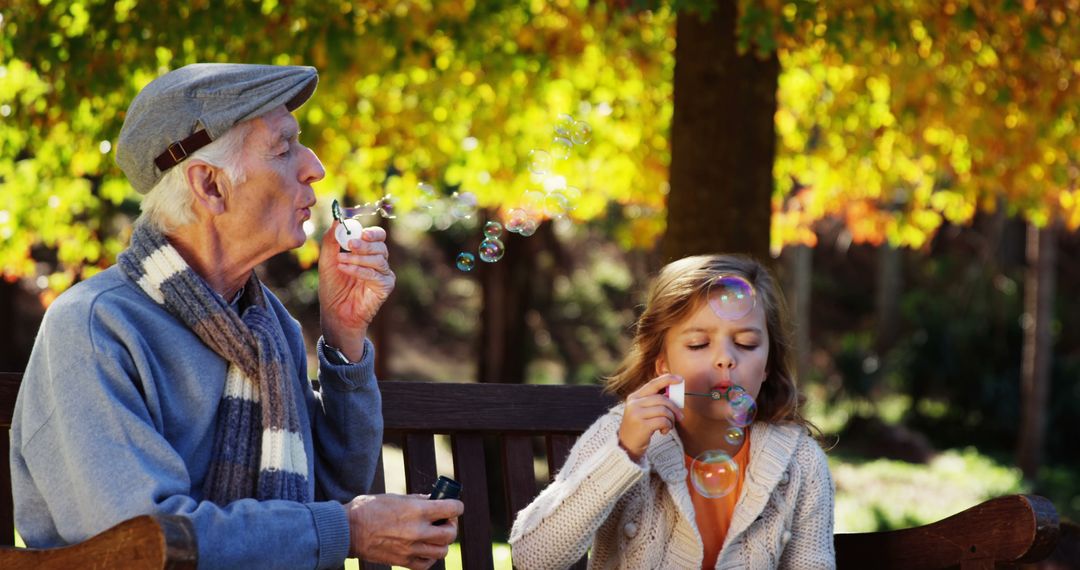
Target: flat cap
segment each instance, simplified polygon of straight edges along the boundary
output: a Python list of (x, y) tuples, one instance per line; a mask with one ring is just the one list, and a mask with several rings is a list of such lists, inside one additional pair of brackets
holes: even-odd
[(154, 187), (166, 171), (200, 148), (221, 136), (237, 123), (260, 116), (283, 104), (291, 112), (308, 100), (315, 90), (318, 80), (317, 72), (314, 67), (237, 64), (198, 63), (168, 72), (146, 85), (129, 106), (117, 143), (116, 161), (137, 192), (145, 194)]

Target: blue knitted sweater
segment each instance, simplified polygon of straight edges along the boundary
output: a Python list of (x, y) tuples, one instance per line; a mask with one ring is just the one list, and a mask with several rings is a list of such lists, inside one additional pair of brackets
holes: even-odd
[(204, 499), (203, 487), (211, 461), (217, 410), (222, 399), (228, 362), (200, 341), (196, 335), (113, 267), (73, 287), (51, 304), (41, 325), (17, 400), (12, 427), (11, 467), (17, 529), (29, 547), (51, 547), (81, 541), (130, 517), (150, 513), (187, 515), (194, 524), (198, 541), (200, 568), (325, 568), (342, 566), (350, 545), (345, 503), (368, 489), (373, 479), (382, 437), (381, 402), (373, 371), (374, 349), (368, 342), (361, 363), (337, 367), (324, 359), (322, 339), (318, 343), (321, 392), (314, 392), (308, 380), (305, 348), (300, 326), (268, 289), (267, 301), (289, 345), (286, 376), (293, 378), (308, 461), (313, 502), (239, 500), (222, 507)]

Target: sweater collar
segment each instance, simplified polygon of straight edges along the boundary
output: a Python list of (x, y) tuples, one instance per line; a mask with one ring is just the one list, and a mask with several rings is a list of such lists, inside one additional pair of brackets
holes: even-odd
[[(741, 496), (736, 505), (725, 542), (725, 546), (745, 530), (762, 514), (770, 496), (781, 480), (798, 445), (802, 428), (795, 424), (772, 424), (757, 421), (750, 430), (750, 456)], [(654, 433), (646, 453), (649, 465), (665, 483), (665, 487), (684, 520), (695, 520), (695, 513), (686, 483), (688, 473), (685, 465), (683, 445), (673, 429), (667, 434)]]
[(749, 527), (762, 513), (770, 496), (780, 482), (797, 448), (803, 428), (796, 424), (771, 424), (760, 422), (754, 424), (750, 437), (750, 456), (748, 469), (744, 480), (742, 495), (737, 502), (725, 541), (724, 547)]

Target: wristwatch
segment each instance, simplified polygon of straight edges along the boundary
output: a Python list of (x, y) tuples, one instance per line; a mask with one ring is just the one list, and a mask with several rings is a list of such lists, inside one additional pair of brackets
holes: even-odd
[(327, 345), (324, 340), (324, 354), (329, 362), (336, 365), (347, 365), (354, 363), (348, 359), (341, 350), (328, 344)]

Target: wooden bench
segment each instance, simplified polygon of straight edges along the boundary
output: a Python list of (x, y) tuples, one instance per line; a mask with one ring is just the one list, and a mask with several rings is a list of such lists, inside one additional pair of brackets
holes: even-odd
[[(534, 444), (542, 439), (549, 474), (557, 473), (577, 436), (616, 401), (595, 386), (554, 386), (387, 382), (381, 383), (386, 439), (402, 446), (407, 492), (427, 493), (437, 476), (435, 435), (449, 436), (455, 478), (462, 483), (466, 512), (460, 520), (459, 537), (463, 567), (471, 570), (492, 568), (493, 519), (508, 521), (538, 493), (534, 464)], [(1054, 549), (1059, 533), (1058, 515), (1050, 502), (1039, 496), (1016, 495), (992, 499), (934, 524), (888, 532), (835, 535), (839, 568), (951, 568), (974, 569), (1002, 567), (1045, 559)], [(164, 560), (154, 560), (153, 568), (194, 565), (194, 547), (166, 527), (173, 522), (147, 524), (154, 517), (138, 517), (136, 534), (164, 543)], [(32, 565), (22, 558), (25, 567), (40, 567), (44, 560), (63, 566), (55, 557), (93, 541), (109, 544), (104, 550), (126, 552), (131, 535), (111, 530), (82, 544), (44, 552), (53, 559), (22, 549), (0, 548), (0, 568), (16, 567), (5, 562), (16, 556), (39, 556)], [(0, 373), (0, 451), (5, 459), (9, 453), (7, 433), (20, 375)], [(0, 477), (0, 544), (10, 545), (14, 536), (9, 467), (4, 459)], [(493, 513), (488, 488), (500, 489), (505, 505), (502, 513)], [(493, 481), (487, 468), (489, 452), (497, 454), (502, 476)], [(384, 480), (381, 468), (373, 492), (383, 491)], [(365, 562), (363, 568), (387, 568)], [(585, 568), (583, 559), (574, 568)]]
[[(529, 503), (538, 491), (534, 469), (533, 438), (544, 438), (549, 476), (553, 476), (562, 465), (575, 439), (616, 401), (596, 386), (558, 386), (387, 382), (381, 383), (386, 439), (401, 438), (408, 492), (427, 492), (436, 477), (434, 434), (450, 436), (455, 476), (462, 484), (466, 509), (459, 526), (463, 568), (470, 569), (492, 569), (492, 513), (486, 489), (494, 484), (504, 492), (506, 507), (505, 520), (512, 521), (514, 514)], [(915, 528), (884, 532), (835, 535), (838, 567), (843, 568), (945, 568), (984, 569), (1042, 560), (1051, 554), (1058, 540), (1059, 524), (1057, 512), (1047, 499), (1031, 495), (1014, 495), (992, 499), (943, 520)], [(489, 480), (485, 450), (494, 447), (502, 468), (502, 482)], [(485, 440), (497, 440), (498, 446), (484, 445)], [(367, 563), (364, 568), (386, 568)], [(583, 559), (574, 568), (585, 568)]]

